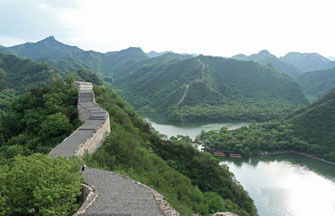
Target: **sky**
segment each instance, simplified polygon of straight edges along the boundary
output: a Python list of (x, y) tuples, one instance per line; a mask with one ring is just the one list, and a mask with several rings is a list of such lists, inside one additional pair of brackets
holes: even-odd
[(188, 0), (56, 0), (0, 0), (0, 44), (4, 46), (11, 46), (29, 41), (35, 42), (52, 35), (58, 40), (64, 43), (77, 46), (85, 50), (93, 50), (103, 52), (119, 50), (131, 47), (141, 47), (146, 53), (152, 50), (159, 51), (171, 51), (181, 53), (192, 53), (227, 57), (241, 53), (250, 55), (265, 49), (278, 56), (282, 56), (291, 51), (304, 52), (316, 52), (326, 56), (335, 56), (335, 29), (334, 25), (335, 15), (335, 0)]

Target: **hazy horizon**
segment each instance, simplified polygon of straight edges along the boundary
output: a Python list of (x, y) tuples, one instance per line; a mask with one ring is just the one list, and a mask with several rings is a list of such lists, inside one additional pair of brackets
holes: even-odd
[(318, 53), (326, 57), (334, 57), (335, 53), (331, 45), (335, 36), (335, 31), (331, 28), (335, 15), (332, 11), (335, 5), (332, 0), (310, 1), (283, 1), (265, 0), (249, 1), (245, 0), (229, 1), (214, 0), (210, 1), (156, 1), (152, 0), (136, 1), (126, 0), (121, 2), (102, 0), (95, 1), (83, 0), (68, 1), (64, 0), (53, 1), (49, 0), (28, 0), (23, 2), (18, 0), (0, 0), (0, 22), (2, 27), (0, 31), (0, 44), (4, 46), (11, 46), (27, 42), (35, 42), (52, 35), (59, 41), (66, 44), (77, 46), (82, 49), (103, 52), (121, 50), (130, 47), (140, 47), (147, 53), (151, 51), (161, 52), (168, 51), (179, 53), (192, 53), (208, 55), (229, 57), (242, 53), (248, 55), (256, 53), (262, 50), (267, 50), (278, 57), (292, 51), (306, 53)]

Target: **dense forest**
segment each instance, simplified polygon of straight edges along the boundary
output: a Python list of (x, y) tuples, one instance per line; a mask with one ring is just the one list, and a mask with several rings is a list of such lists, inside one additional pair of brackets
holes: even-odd
[(53, 68), (46, 64), (40, 63), (35, 62), (27, 59), (22, 59), (18, 57), (11, 55), (0, 54), (0, 118), (2, 118), (8, 110), (10, 105), (14, 100), (18, 96), (23, 94), (33, 87), (41, 87), (46, 85), (50, 85), (54, 80), (60, 79), (63, 75), (60, 71)]
[(51, 87), (35, 88), (31, 89), (28, 93), (15, 99), (4, 118), (0, 122), (0, 215), (52, 215), (56, 216), (65, 215), (72, 215), (78, 208), (77, 196), (81, 193), (81, 181), (79, 167), (81, 163), (79, 159), (73, 158), (69, 160), (62, 158), (53, 159), (45, 155), (52, 148), (60, 142), (81, 124), (77, 118), (77, 90), (70, 86), (66, 85), (62, 82), (55, 82)]
[(199, 213), (202, 215), (219, 211), (229, 211), (234, 212), (240, 215), (256, 215), (256, 211), (253, 202), (248, 195), (243, 189), (234, 179), (233, 174), (229, 172), (227, 167), (220, 167), (217, 160), (207, 153), (200, 153), (190, 144), (190, 140), (185, 139), (166, 141), (162, 141), (157, 133), (146, 123), (115, 94), (107, 88), (95, 86), (94, 89), (97, 103), (101, 104), (110, 114), (111, 132), (104, 144), (94, 155), (86, 155), (85, 160), (89, 166), (105, 169), (123, 174), (152, 187), (164, 195), (169, 203), (178, 211), (183, 215), (190, 215), (194, 213)]
[(211, 148), (233, 151), (247, 156), (254, 155), (267, 151), (272, 151), (293, 150), (306, 153), (311, 154), (324, 159), (335, 162), (335, 147), (334, 143), (335, 131), (335, 120), (334, 116), (335, 104), (335, 90), (332, 90), (317, 101), (308, 106), (297, 111), (289, 115), (286, 119), (280, 120), (275, 120), (260, 124), (252, 123), (248, 127), (244, 127), (229, 132), (227, 128), (221, 128), (220, 132), (214, 131), (202, 132), (199, 138), (204, 141), (205, 145)]

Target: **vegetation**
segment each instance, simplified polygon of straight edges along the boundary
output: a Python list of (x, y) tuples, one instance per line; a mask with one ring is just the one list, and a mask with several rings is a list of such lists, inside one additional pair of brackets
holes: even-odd
[(109, 75), (120, 68), (126, 67), (139, 61), (150, 58), (139, 48), (135, 48), (131, 47), (127, 49), (116, 52), (101, 53), (93, 51), (85, 51), (75, 46), (69, 46), (58, 41), (52, 36), (35, 43), (26, 43), (11, 47), (0, 47), (0, 53), (11, 54), (30, 59), (46, 63), (66, 73), (69, 73), (75, 70), (85, 69), (96, 72), (101, 75), (105, 74)]
[(63, 158), (52, 159), (46, 155), (35, 152), (47, 153), (56, 145), (71, 133), (80, 123), (77, 118), (77, 90), (70, 86), (64, 85), (63, 82), (56, 82), (50, 87), (36, 88), (32, 89), (26, 94), (15, 99), (9, 109), (7, 114), (0, 122), (0, 215), (39, 215), (44, 216), (57, 215), (72, 215), (78, 208), (77, 196), (80, 194), (81, 182), (79, 169), (80, 161), (74, 158), (70, 160)]
[(315, 99), (320, 97), (332, 89), (335, 88), (335, 66), (334, 68), (327, 70), (314, 71), (305, 73), (301, 75), (297, 78), (297, 81), (300, 85), (305, 94), (309, 96), (310, 98)]
[(77, 110), (76, 106), (77, 102), (77, 90), (73, 87), (65, 85), (61, 82), (57, 82), (50, 87), (36, 88), (31, 90), (13, 103), (10, 110), (4, 119), (0, 123), (0, 153), (5, 158), (13, 154), (11, 151), (18, 151), (18, 153), (25, 155), (35, 152), (47, 153), (56, 145), (69, 135), (72, 131), (78, 127), (80, 123), (77, 117)]
[(335, 104), (335, 90), (333, 90), (319, 100), (305, 108), (299, 110), (292, 114), (286, 119), (279, 121), (272, 121), (261, 124), (254, 123), (247, 127), (243, 127), (233, 131), (229, 132), (227, 128), (221, 128), (219, 132), (215, 131), (203, 132), (201, 134), (200, 139), (204, 141), (206, 146), (216, 149), (228, 150), (245, 155), (256, 155), (265, 151), (270, 151), (293, 150), (315, 155), (318, 157), (335, 162), (335, 148), (334, 144), (335, 130), (335, 120), (334, 116)]
[(243, 215), (256, 215), (256, 211), (252, 201), (244, 190), (234, 179), (233, 174), (229, 172), (227, 167), (220, 167), (217, 160), (207, 153), (199, 153), (190, 145), (189, 141), (179, 140), (174, 140), (166, 142), (161, 140), (159, 134), (153, 132), (149, 125), (139, 118), (134, 111), (127, 106), (122, 100), (107, 88), (94, 86), (96, 101), (104, 107), (110, 114), (111, 132), (104, 144), (94, 155), (86, 155), (85, 158), (89, 166), (111, 170), (126, 175), (155, 189), (166, 197), (168, 202), (183, 215), (190, 215), (194, 213), (199, 213), (204, 216), (211, 212), (222, 211), (231, 211)]
[[(263, 121), (286, 115), (286, 114), (300, 106), (307, 104), (306, 100), (298, 85), (290, 78), (283, 74), (278, 73), (270, 67), (260, 65), (253, 62), (246, 62), (216, 57), (202, 56), (184, 60), (165, 61), (161, 60), (159, 66), (155, 64), (136, 70), (116, 84), (120, 88), (124, 90), (123, 96), (136, 108), (145, 111), (157, 111), (166, 114), (170, 120), (178, 122), (185, 121), (215, 121), (223, 120), (232, 121), (253, 119), (259, 121)], [(190, 86), (183, 101), (179, 103), (186, 89), (186, 85)], [(165, 55), (158, 57), (162, 59)]]
[(30, 216), (69, 216), (74, 214), (78, 208), (77, 198), (80, 194), (81, 185), (81, 181), (79, 169), (80, 161), (74, 158), (70, 160), (63, 158), (51, 159), (47, 155), (39, 154), (34, 154), (27, 157), (17, 156), (11, 160), (8, 160), (6, 164), (0, 165), (0, 215), (9, 216), (23, 215)]
[(80, 69), (82, 70), (76, 70), (70, 73), (68, 76), (70, 76), (72, 80), (81, 81), (90, 82), (96, 85), (100, 85), (104, 84), (102, 82), (96, 74), (84, 69)]
[(49, 85), (55, 80), (59, 80), (63, 75), (60, 71), (56, 70), (45, 64), (39, 63), (29, 60), (25, 60), (12, 55), (0, 54), (0, 119), (4, 117), (5, 113), (9, 110), (9, 107), (16, 97), (25, 93), (30, 89), (34, 87), (40, 87), (44, 86)]

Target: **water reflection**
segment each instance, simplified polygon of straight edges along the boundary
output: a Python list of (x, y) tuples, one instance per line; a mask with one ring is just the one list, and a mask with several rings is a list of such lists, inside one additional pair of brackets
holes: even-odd
[(307, 216), (311, 215), (330, 216), (335, 216), (335, 182), (333, 181), (335, 176), (335, 167), (321, 162), (297, 155), (279, 155), (277, 156), (269, 156), (261, 158), (248, 158), (238, 159), (226, 158), (220, 163), (228, 165), (229, 169), (235, 174), (236, 178), (247, 191), (254, 200), (260, 216)]

